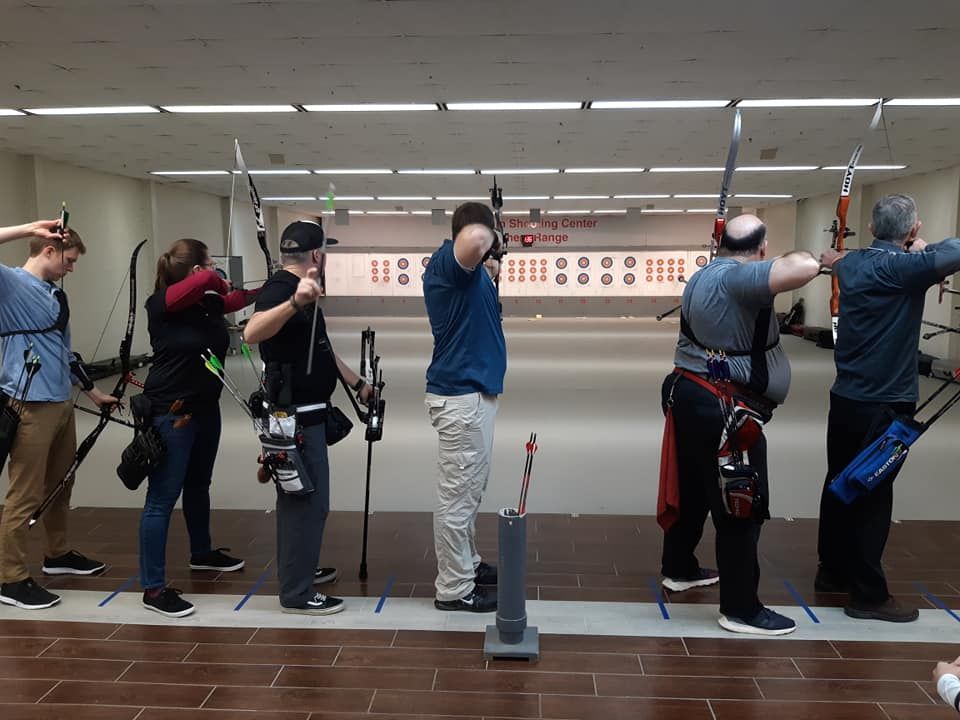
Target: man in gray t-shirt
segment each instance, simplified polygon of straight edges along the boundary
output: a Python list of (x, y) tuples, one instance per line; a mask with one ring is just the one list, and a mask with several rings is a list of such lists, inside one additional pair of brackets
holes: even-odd
[(681, 331), (675, 354), (675, 369), (663, 383), (663, 409), (671, 408), (674, 422), (679, 490), (679, 514), (665, 534), (662, 561), (663, 585), (675, 592), (717, 583), (718, 572), (701, 568), (695, 555), (708, 511), (715, 525), (720, 588), (720, 625), (731, 632), (780, 636), (796, 629), (794, 621), (764, 608), (757, 595), (759, 576), (757, 545), (767, 497), (766, 441), (762, 434), (749, 451), (749, 462), (758, 476), (764, 510), (752, 519), (738, 519), (727, 511), (720, 486), (718, 453), (724, 422), (717, 396), (710, 390), (708, 357), (721, 351), (727, 356), (731, 381), (741, 389), (779, 405), (786, 398), (790, 380), (790, 366), (781, 345), (773, 305), (776, 294), (802, 287), (819, 273), (819, 262), (808, 252), (794, 252), (766, 261), (765, 225), (754, 215), (741, 215), (727, 223), (716, 259), (692, 277), (684, 291), (681, 313)]

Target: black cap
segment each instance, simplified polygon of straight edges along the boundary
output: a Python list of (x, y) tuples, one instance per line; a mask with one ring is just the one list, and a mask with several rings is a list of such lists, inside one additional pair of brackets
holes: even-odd
[(306, 252), (337, 244), (337, 239), (326, 237), (321, 225), (316, 222), (305, 220), (299, 220), (292, 223), (285, 228), (281, 236), (280, 243), (281, 252)]

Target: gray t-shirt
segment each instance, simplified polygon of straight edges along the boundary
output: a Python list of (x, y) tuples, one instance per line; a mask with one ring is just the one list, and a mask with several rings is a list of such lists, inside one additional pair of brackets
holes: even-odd
[[(767, 367), (768, 383), (763, 395), (777, 404), (784, 402), (789, 389), (791, 375), (789, 362), (779, 340), (779, 329), (773, 308), (774, 296), (769, 287), (769, 277), (773, 260), (741, 262), (727, 257), (719, 257), (691, 277), (684, 290), (682, 301), (682, 314), (697, 340), (706, 347), (731, 353), (751, 350), (758, 316), (764, 309), (771, 309), (768, 329), (762, 346), (771, 348), (763, 353)], [(700, 374), (707, 374), (707, 351), (680, 332), (674, 360), (676, 366)], [(728, 357), (731, 380), (746, 386), (751, 379), (752, 363), (749, 354)]]

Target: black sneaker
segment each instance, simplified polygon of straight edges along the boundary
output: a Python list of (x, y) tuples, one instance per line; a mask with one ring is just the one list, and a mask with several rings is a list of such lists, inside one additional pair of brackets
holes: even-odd
[(493, 586), (497, 585), (498, 577), (496, 566), (493, 566), (483, 562), (480, 562), (476, 571), (475, 583), (478, 585)]
[(75, 551), (71, 551), (57, 558), (44, 558), (42, 572), (47, 575), (61, 575), (65, 574), (82, 575), (92, 575), (103, 571), (106, 567), (105, 563), (90, 559)]
[(314, 583), (319, 584), (323, 584), (335, 582), (338, 578), (338, 571), (336, 568), (328, 567), (317, 567), (315, 573)]
[(719, 582), (719, 573), (715, 570), (705, 568), (701, 568), (697, 573), (691, 576), (674, 578), (664, 577), (662, 581), (662, 585), (673, 592), (681, 592), (699, 587), (704, 587), (713, 585)]
[(245, 561), (229, 556), (224, 551), (230, 548), (218, 548), (203, 554), (191, 555), (190, 566), (191, 570), (215, 570), (225, 572), (237, 571), (243, 568), (245, 564)]
[(477, 585), (473, 591), (463, 598), (451, 601), (447, 601), (435, 600), (435, 606), (438, 610), (451, 611), (464, 611), (480, 613), (494, 612), (497, 608), (497, 599), (496, 594), (488, 592)]
[(168, 617), (178, 618), (187, 616), (193, 613), (195, 609), (193, 604), (181, 598), (182, 592), (178, 589), (168, 587), (152, 598), (148, 590), (143, 592), (142, 605), (146, 608)]
[(785, 635), (791, 633), (796, 630), (796, 623), (791, 619), (764, 607), (752, 618), (748, 620), (721, 615), (718, 622), (722, 628), (735, 633), (772, 636)]
[(823, 566), (819, 566), (814, 581), (814, 591), (820, 593), (849, 593), (849, 582), (837, 576), (836, 574), (826, 570)]
[(903, 606), (892, 596), (882, 603), (869, 605), (852, 601), (844, 608), (844, 613), (851, 618), (884, 621), (888, 622), (903, 623), (916, 621), (919, 617), (919, 612), (917, 608)]
[(346, 608), (343, 599), (328, 596), (318, 592), (302, 606), (296, 607), (291, 607), (281, 606), (282, 613), (297, 614), (322, 615), (331, 615), (342, 611)]
[(27, 610), (36, 610), (49, 608), (60, 602), (60, 597), (48, 591), (36, 583), (33, 579), (28, 577), (24, 580), (12, 583), (5, 583), (0, 586), (0, 602)]

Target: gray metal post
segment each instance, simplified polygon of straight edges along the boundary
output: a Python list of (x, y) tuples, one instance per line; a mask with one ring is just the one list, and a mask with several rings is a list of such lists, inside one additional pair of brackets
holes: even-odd
[(539, 659), (539, 643), (538, 628), (528, 625), (525, 607), (526, 597), (526, 558), (527, 554), (526, 531), (526, 514), (520, 516), (514, 508), (500, 509), (498, 520), (499, 561), (498, 568), (498, 605), (495, 625), (487, 626), (484, 649), (484, 657)]

